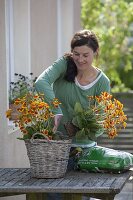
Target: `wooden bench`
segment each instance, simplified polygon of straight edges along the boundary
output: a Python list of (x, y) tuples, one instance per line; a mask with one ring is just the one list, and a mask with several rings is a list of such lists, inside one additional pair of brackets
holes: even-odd
[(81, 200), (81, 196), (84, 194), (88, 194), (91, 198), (92, 197), (105, 200), (113, 200), (116, 194), (120, 193), (123, 187), (126, 183), (129, 178), (133, 173), (133, 171), (130, 170), (122, 174), (111, 174), (105, 173), (107, 174), (97, 173), (89, 173), (73, 171), (66, 173), (66, 177), (55, 179), (40, 179), (32, 178), (29, 168), (0, 168), (0, 197), (9, 196), (15, 195), (26, 194), (26, 200), (46, 200), (46, 193), (62, 193), (64, 200)]
[(116, 138), (114, 139), (113, 140), (108, 138), (106, 134), (104, 134), (100, 137), (98, 138), (98, 142), (97, 140), (99, 146), (105, 146), (103, 147), (113, 148), (113, 149), (125, 151), (133, 154), (133, 93), (117, 93), (113, 96), (122, 102), (124, 106), (124, 111), (128, 118), (127, 122), (127, 126), (126, 129), (122, 129)]

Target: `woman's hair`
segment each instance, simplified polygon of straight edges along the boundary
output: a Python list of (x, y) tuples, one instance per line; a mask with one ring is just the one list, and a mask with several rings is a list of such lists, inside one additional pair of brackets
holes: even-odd
[[(72, 52), (74, 48), (77, 47), (85, 45), (92, 49), (94, 53), (98, 50), (99, 46), (98, 40), (94, 32), (89, 30), (82, 30), (78, 32), (74, 34), (74, 35), (71, 41), (71, 50)], [(66, 70), (65, 78), (67, 81), (74, 82), (75, 78), (75, 77), (77, 74), (77, 69), (76, 65), (73, 60), (72, 55), (73, 54), (65, 54), (65, 58), (67, 59), (67, 72)]]

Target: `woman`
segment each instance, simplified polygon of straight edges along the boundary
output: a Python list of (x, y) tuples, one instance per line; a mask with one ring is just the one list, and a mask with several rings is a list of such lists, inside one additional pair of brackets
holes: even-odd
[[(97, 58), (99, 50), (99, 45), (98, 40), (96, 36), (92, 31), (88, 30), (83, 30), (76, 33), (73, 37), (71, 41), (71, 53), (65, 55), (57, 60), (40, 75), (37, 80), (35, 86), (37, 91), (45, 94), (45, 97), (48, 102), (52, 100), (54, 97), (58, 98), (61, 103), (60, 108), (56, 111), (54, 119), (55, 124), (54, 125), (54, 131), (58, 130), (67, 135), (67, 133), (65, 129), (64, 124), (72, 119), (72, 115), (75, 103), (80, 102), (85, 108), (88, 104), (87, 95), (92, 96), (96, 95), (100, 95), (102, 91), (110, 92), (110, 82), (106, 75), (99, 69), (93, 65), (94, 58)], [(84, 148), (94, 146), (95, 142), (89, 139), (85, 142), (80, 141), (76, 142), (75, 138), (73, 138), (73, 147), (79, 146)]]
[[(73, 116), (73, 110), (76, 102), (80, 102), (84, 107), (88, 106), (88, 102), (87, 95), (91, 96), (98, 95), (105, 91), (110, 93), (110, 82), (107, 76), (99, 69), (93, 65), (93, 60), (98, 57), (99, 47), (98, 40), (96, 36), (92, 31), (88, 30), (83, 30), (76, 33), (73, 37), (71, 41), (71, 53), (67, 54), (63, 56), (57, 60), (42, 73), (38, 78), (35, 84), (36, 90), (41, 93), (44, 93), (46, 99), (49, 103), (54, 97), (58, 98), (61, 103), (59, 110), (56, 109), (54, 120), (54, 126), (53, 131), (57, 130), (62, 132), (67, 138), (67, 133), (64, 124), (71, 120)], [(77, 142), (75, 138), (73, 138), (72, 151), (74, 150), (74, 147), (88, 148), (96, 145), (96, 142), (91, 140), (81, 141)], [(69, 159), (68, 170), (74, 169), (75, 161), (75, 157), (72, 157)], [(63, 197), (59, 194), (52, 194), (54, 195), (49, 194), (47, 199), (54, 200), (58, 199), (59, 200)], [(83, 199), (86, 199), (84, 196)]]

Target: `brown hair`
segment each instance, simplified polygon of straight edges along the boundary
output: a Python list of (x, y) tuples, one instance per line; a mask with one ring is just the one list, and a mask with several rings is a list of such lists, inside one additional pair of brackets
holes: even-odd
[[(78, 32), (74, 34), (74, 35), (71, 41), (71, 50), (72, 52), (74, 48), (77, 47), (85, 45), (92, 49), (95, 54), (95, 52), (97, 53), (98, 48), (99, 50), (99, 44), (98, 39), (94, 32), (90, 30), (82, 30)], [(65, 54), (65, 58), (67, 59), (67, 70), (65, 76), (65, 78), (67, 81), (74, 82), (75, 78), (75, 77), (77, 74), (77, 68), (73, 60), (72, 55), (73, 54)], [(98, 57), (98, 54), (97, 55)]]
[(71, 42), (71, 49), (72, 51), (75, 47), (80, 46), (86, 45), (87, 46), (93, 50), (95, 53), (99, 47), (98, 39), (97, 38), (93, 31), (87, 30), (83, 30), (81, 31), (80, 31), (76, 33), (75, 34), (72, 39)]

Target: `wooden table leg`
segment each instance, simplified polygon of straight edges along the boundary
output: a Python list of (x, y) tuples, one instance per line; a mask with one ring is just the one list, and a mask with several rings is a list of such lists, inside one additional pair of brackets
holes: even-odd
[(82, 198), (83, 194), (70, 194), (66, 193), (64, 194), (63, 195), (63, 200), (82, 200)]
[(114, 200), (114, 195), (108, 195), (107, 193), (107, 197), (104, 197), (103, 200)]
[(30, 193), (26, 194), (26, 200), (46, 200), (46, 194), (44, 193)]

